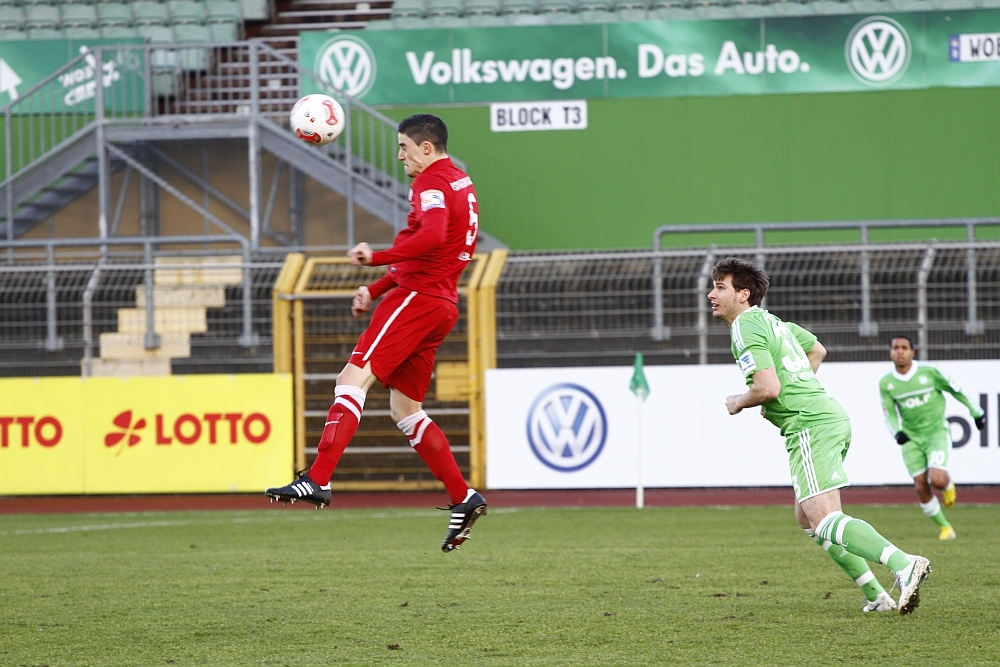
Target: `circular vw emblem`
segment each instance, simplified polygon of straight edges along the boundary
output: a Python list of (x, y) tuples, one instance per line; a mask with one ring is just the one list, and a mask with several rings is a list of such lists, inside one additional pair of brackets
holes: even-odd
[(899, 23), (887, 17), (875, 16), (859, 22), (852, 30), (847, 39), (845, 47), (845, 57), (850, 71), (860, 82), (873, 86), (886, 86), (898, 80), (907, 70), (911, 56), (911, 45), (907, 32)]
[(377, 69), (374, 54), (365, 42), (353, 36), (344, 35), (330, 39), (320, 48), (314, 68), (322, 80), (328, 83), (335, 89), (351, 97), (361, 98), (369, 91), (375, 79)]
[(533, 452), (544, 465), (561, 472), (570, 472), (584, 468), (595, 460), (603, 448), (607, 433), (607, 420), (602, 407), (594, 395), (584, 388), (573, 384), (558, 384), (547, 389), (540, 394), (529, 411), (527, 427), (528, 440)]

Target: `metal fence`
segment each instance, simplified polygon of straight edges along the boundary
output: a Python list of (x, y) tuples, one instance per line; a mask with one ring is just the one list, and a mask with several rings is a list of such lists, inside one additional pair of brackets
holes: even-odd
[[(144, 258), (141, 244), (135, 245), (132, 258), (123, 252), (107, 256), (50, 257), (48, 261), (0, 266), (0, 376), (58, 376), (87, 375), (103, 354), (120, 357), (112, 348), (124, 336), (139, 340), (140, 348), (155, 349), (178, 338), (184, 330), (192, 332), (186, 338), (187, 354), (169, 360), (173, 374), (210, 373), (271, 372), (273, 360), (271, 345), (271, 290), (282, 264), (266, 257), (252, 258), (249, 263), (215, 265), (210, 255), (193, 270), (189, 263), (173, 265), (163, 260), (177, 253), (151, 250)], [(223, 286), (192, 284), (169, 293), (163, 275), (194, 270), (234, 272), (240, 281)], [(192, 302), (208, 303), (208, 308), (192, 309)]]
[(883, 360), (892, 334), (901, 333), (917, 341), (920, 358), (937, 359), (997, 358), (1000, 354), (1000, 242), (931, 243), (678, 250), (646, 252), (517, 254), (509, 257), (497, 288), (497, 355), (499, 367), (626, 365), (639, 350), (650, 364), (732, 363), (728, 326), (713, 319), (706, 296), (711, 288), (711, 266), (722, 257), (735, 256), (763, 263), (772, 281), (764, 306), (782, 318), (796, 322), (817, 334), (830, 351), (829, 361)]

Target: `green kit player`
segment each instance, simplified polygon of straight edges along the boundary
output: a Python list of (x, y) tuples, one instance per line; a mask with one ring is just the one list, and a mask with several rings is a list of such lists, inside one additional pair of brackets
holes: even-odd
[(948, 392), (967, 407), (978, 429), (982, 430), (985, 425), (985, 414), (982, 409), (974, 405), (955, 383), (934, 365), (915, 361), (912, 341), (906, 335), (892, 338), (889, 354), (896, 368), (881, 379), (879, 385), (883, 410), (891, 433), (902, 448), (904, 462), (914, 482), (923, 512), (939, 526), (939, 536), (943, 541), (957, 538), (956, 532), (947, 520), (931, 487), (940, 489), (944, 507), (953, 507), (958, 493), (947, 471), (952, 447), (949, 425), (944, 416), (945, 404), (944, 392)]
[(842, 513), (840, 488), (850, 485), (842, 466), (851, 441), (851, 425), (847, 414), (819, 383), (814, 374), (827, 352), (811, 333), (792, 323), (787, 323), (759, 307), (770, 283), (766, 274), (754, 264), (734, 257), (717, 262), (713, 270), (714, 288), (708, 296), (714, 316), (730, 324), (732, 351), (750, 389), (746, 393), (727, 397), (726, 404), (729, 414), (736, 414), (746, 408), (761, 406), (762, 415), (780, 429), (788, 453), (792, 484), (797, 498), (796, 518), (808, 535), (861, 587), (868, 601), (862, 611), (888, 611), (898, 606), (875, 578), (866, 561), (879, 562), (893, 570), (900, 589), (898, 604), (899, 614), (910, 614), (919, 603), (919, 586), (931, 571), (929, 559), (904, 553), (862, 520)]

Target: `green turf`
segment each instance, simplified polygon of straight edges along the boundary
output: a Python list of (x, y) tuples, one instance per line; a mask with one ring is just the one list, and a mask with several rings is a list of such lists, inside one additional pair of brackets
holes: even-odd
[[(960, 539), (941, 544), (936, 529), (915, 506), (849, 507), (905, 550), (930, 556), (935, 572), (923, 588), (922, 605), (912, 616), (861, 614), (861, 593), (798, 528), (788, 508), (527, 509), (490, 511), (461, 552), (444, 555), (438, 548), (447, 516), (434, 510), (306, 511), (273, 508), (266, 511), (0, 516), (0, 665), (327, 665), (331, 664), (622, 665), (704, 664), (731, 665), (898, 664), (919, 665), (1000, 663), (1000, 570), (1000, 506), (959, 506), (947, 512)], [(889, 583), (888, 570), (875, 566), (881, 581)]]

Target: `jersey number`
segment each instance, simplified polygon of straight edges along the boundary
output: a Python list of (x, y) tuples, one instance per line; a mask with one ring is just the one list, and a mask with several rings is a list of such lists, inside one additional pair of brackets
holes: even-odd
[(795, 373), (811, 369), (810, 363), (801, 346), (787, 327), (779, 320), (775, 319), (772, 323), (773, 331), (780, 341), (783, 349), (786, 353), (782, 358), (782, 365), (788, 372)]

